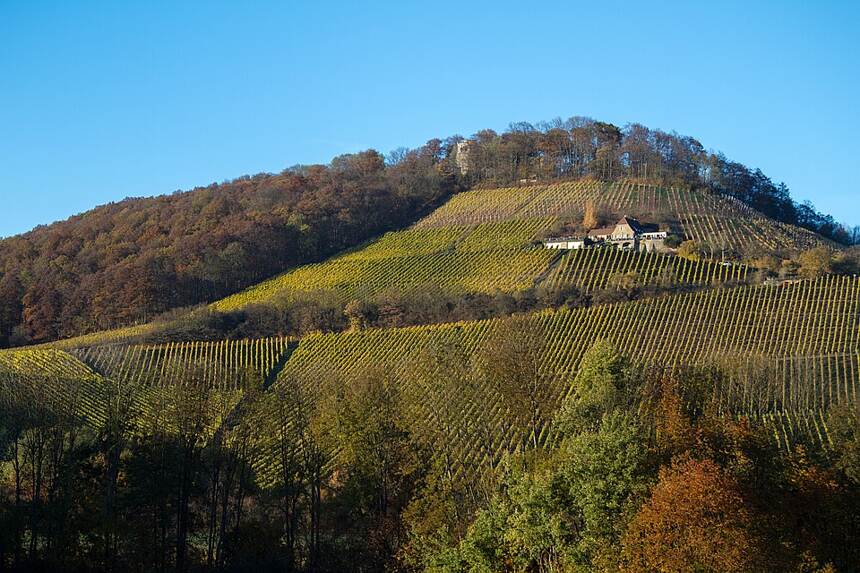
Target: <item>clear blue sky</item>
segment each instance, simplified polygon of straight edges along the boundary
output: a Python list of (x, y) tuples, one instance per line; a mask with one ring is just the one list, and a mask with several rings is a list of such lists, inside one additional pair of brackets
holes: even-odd
[(860, 224), (860, 111), (860, 9), (857, 2), (442, 2), (117, 2), (0, 0), (0, 236), (14, 234), (123, 197), (161, 194), (260, 171), (277, 171), (297, 163), (327, 162), (333, 156), (372, 147), (384, 152), (457, 133), (467, 136), (484, 127), (503, 129), (511, 122), (584, 115), (620, 124), (635, 122), (696, 137), (704, 144), (788, 184), (797, 198), (808, 199), (846, 223)]

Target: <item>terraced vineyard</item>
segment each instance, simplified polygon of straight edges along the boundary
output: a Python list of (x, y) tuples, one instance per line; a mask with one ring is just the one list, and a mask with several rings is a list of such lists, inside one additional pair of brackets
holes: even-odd
[[(582, 355), (595, 340), (607, 339), (634, 358), (667, 365), (698, 363), (729, 353), (778, 358), (857, 355), (860, 344), (860, 279), (833, 277), (778, 287), (762, 286), (712, 290), (627, 303), (536, 314), (534, 318), (543, 328), (549, 341), (549, 350), (545, 362), (548, 372), (570, 375), (575, 372)], [(499, 321), (477, 322), (317, 335), (302, 339), (282, 373), (287, 376), (318, 368), (347, 375), (363, 364), (389, 364), (440, 339), (454, 338), (468, 350), (474, 349)], [(851, 377), (849, 369), (840, 371), (847, 378)]]
[(551, 286), (575, 285), (587, 292), (607, 288), (611, 283), (612, 277), (621, 274), (634, 273), (641, 284), (668, 284), (715, 285), (746, 281), (751, 270), (745, 265), (723, 264), (706, 261), (693, 262), (682, 258), (650, 253), (638, 253), (605, 248), (570, 251), (565, 253), (556, 263), (545, 279), (545, 283)]
[(125, 383), (162, 386), (171, 384), (171, 376), (182, 371), (187, 365), (199, 365), (200, 373), (197, 381), (211, 388), (230, 390), (238, 388), (242, 383), (251, 382), (262, 384), (288, 353), (290, 339), (277, 337), (265, 339), (232, 341), (170, 343), (162, 345), (145, 345), (88, 347), (72, 351), (74, 355), (107, 378)]
[(99, 376), (90, 368), (67, 352), (51, 349), (23, 349), (21, 350), (6, 350), (0, 351), (0, 369), (8, 373), (24, 374), (34, 376), (74, 379), (95, 379)]
[(51, 410), (67, 412), (78, 416), (93, 426), (98, 426), (105, 420), (107, 408), (102, 398), (106, 390), (105, 380), (85, 364), (70, 354), (62, 351), (49, 349), (0, 350), (0, 400), (25, 404), (38, 404)]
[(283, 337), (257, 340), (174, 343), (161, 345), (85, 347), (67, 352), (51, 349), (11, 350), (0, 352), (0, 388), (4, 399), (24, 404), (39, 400), (50, 410), (72, 413), (93, 427), (100, 427), (105, 421), (112, 402), (118, 399), (118, 394), (128, 393), (137, 424), (163, 413), (166, 398), (177, 385), (186, 386), (189, 393), (205, 387), (216, 407), (227, 412), (237, 405), (249, 386), (262, 388), (289, 353), (290, 340)]
[[(537, 314), (531, 319), (543, 329), (547, 342), (544, 366), (554, 383), (555, 401), (560, 400), (586, 351), (595, 340), (607, 339), (636, 360), (667, 367), (732, 361), (737, 367), (732, 374), (733, 383), (721, 388), (719, 398), (729, 412), (754, 416), (772, 427), (781, 444), (805, 438), (823, 442), (827, 436), (815, 422), (830, 405), (855, 400), (860, 386), (860, 278), (828, 278), (778, 287), (767, 286), (712, 290), (629, 303)], [(423, 348), (453, 343), (470, 355), (500, 324), (499, 320), (469, 323), (320, 335), (303, 339), (287, 363), (275, 388), (299, 383), (305, 396), (327, 391), (319, 386), (321, 380), (347, 381), (361, 368), (369, 365), (391, 373), (395, 379), (406, 379), (414, 358)], [(480, 387), (458, 396), (438, 396), (428, 401), (425, 388), (404, 387), (413, 428), (430, 428), (441, 401), (459, 405), (457, 427), (462, 428), (456, 447), (463, 471), (495, 459), (525, 438), (510, 422), (494, 388)], [(751, 386), (752, 371), (739, 366), (747, 363), (768, 368), (767, 385), (761, 386), (761, 373), (754, 377), (759, 386)], [(429, 435), (426, 439), (432, 445), (451, 436)], [(489, 439), (491, 444), (481, 448), (472, 447)], [(549, 429), (544, 429), (539, 439), (547, 440)]]
[(432, 284), (454, 291), (484, 292), (521, 290), (532, 285), (559, 255), (533, 244), (536, 234), (553, 223), (552, 219), (530, 219), (486, 225), (426, 229), (416, 228), (388, 234), (365, 248), (319, 264), (302, 267), (214, 304), (214, 308), (221, 311), (235, 310), (248, 304), (288, 300), (300, 292), (331, 291), (342, 300), (371, 296), (392, 287), (404, 288)]
[[(436, 243), (439, 252), (383, 257), (380, 246), (373, 245), (365, 259), (363, 250), (328, 262), (301, 268), (215, 304), (214, 308), (221, 311), (235, 310), (252, 303), (284, 301), (300, 292), (331, 291), (343, 300), (374, 295), (393, 287), (406, 288), (431, 284), (453, 291), (489, 293), (496, 291), (510, 292), (545, 283), (552, 287), (577, 286), (587, 292), (608, 287), (610, 278), (615, 274), (636, 273), (644, 285), (662, 282), (708, 285), (747, 280), (750, 269), (741, 265), (726, 266), (706, 261), (695, 262), (657, 254), (625, 252), (614, 249), (595, 249), (567, 252), (546, 249), (532, 245), (538, 224), (529, 219), (527, 226), (514, 223), (495, 223), (482, 225), (460, 232), (448, 244)], [(409, 242), (418, 242), (414, 236), (426, 234), (426, 229), (414, 229), (402, 233)], [(386, 236), (382, 242), (394, 241)], [(490, 247), (495, 240), (500, 246)], [(510, 233), (505, 227), (515, 227)]]
[(825, 410), (810, 410), (805, 412), (774, 412), (759, 416), (752, 415), (750, 419), (762, 423), (772, 435), (774, 440), (780, 447), (787, 450), (798, 444), (807, 444), (820, 445), (826, 448), (830, 445)]
[(479, 292), (508, 291), (519, 290), (531, 286), (535, 278), (548, 268), (556, 254), (542, 249), (500, 249), (491, 251), (472, 253), (454, 252), (366, 261), (355, 260), (326, 262), (317, 266), (305, 267), (274, 280), (262, 284), (250, 290), (215, 304), (214, 309), (221, 311), (235, 310), (253, 303), (287, 301), (300, 292), (332, 291), (342, 300), (373, 295), (392, 287), (406, 288), (428, 284), (433, 284), (453, 290)]
[[(250, 304), (290, 300), (301, 292), (330, 291), (342, 299), (371, 296), (392, 287), (407, 288), (430, 283), (454, 291), (492, 292), (521, 290), (545, 279), (554, 286), (573, 284), (588, 291), (604, 287), (613, 273), (638, 272), (648, 283), (660, 273), (672, 273), (678, 282), (709, 284), (746, 279), (748, 270), (740, 267), (718, 268), (711, 264), (696, 265), (679, 260), (671, 263), (654, 257), (587, 252), (564, 257), (536, 246), (536, 239), (560, 220), (578, 220), (589, 202), (608, 212), (671, 220), (687, 237), (706, 242), (714, 248), (741, 251), (752, 248), (777, 251), (802, 249), (827, 243), (812, 232), (771, 221), (737, 201), (699, 191), (660, 188), (629, 183), (607, 184), (586, 180), (551, 185), (468, 191), (456, 196), (410, 229), (388, 234), (369, 245), (323, 263), (302, 267), (215, 303), (212, 308), (222, 311), (236, 310)], [(597, 270), (609, 256), (609, 266)]]
[[(746, 414), (766, 425), (780, 444), (788, 446), (798, 441), (828, 443), (824, 412), (832, 405), (856, 400), (860, 386), (860, 278), (832, 277), (781, 286), (720, 288), (634, 302), (535, 314), (528, 319), (545, 334), (544, 368), (553, 405), (560, 402), (584, 354), (596, 340), (606, 339), (640, 363), (669, 368), (692, 364), (732, 364), (729, 383), (713, 388), (727, 415)], [(73, 399), (82, 416), (96, 426), (104, 419), (108, 384), (136, 383), (142, 387), (140, 413), (146, 416), (158, 402), (159, 392), (174, 383), (173, 373), (194, 371), (193, 382), (221, 391), (228, 409), (239, 403), (244, 385), (274, 382), (267, 399), (276, 400), (291, 388), (301, 388), (303, 397), (330, 397), (339, 385), (349, 384), (360, 369), (369, 366), (387, 373), (399, 384), (409, 422), (418, 437), (438, 451), (455, 452), (459, 472), (470, 472), (495, 461), (529, 437), (513, 423), (499, 392), (478, 376), (457, 386), (433, 388), (414, 381), (415, 360), (426, 347), (454, 348), (470, 357), (504, 323), (500, 320), (475, 322), (315, 335), (296, 341), (279, 338), (254, 341), (231, 341), (158, 345), (85, 347), (68, 353), (49, 349), (0, 352), (0, 372), (26, 386), (42, 380), (56, 380), (56, 399)], [(262, 480), (271, 479), (274, 459), (265, 455), (255, 461)], [(272, 451), (273, 432), (259, 432), (261, 452)], [(538, 440), (551, 440), (551, 427), (541, 427)], [(443, 427), (456, 428), (455, 434), (439, 432)], [(268, 427), (265, 415), (258, 420), (261, 428)]]
[(579, 180), (560, 184), (471, 191), (458, 195), (428, 217), (418, 223), (418, 227), (441, 227), (540, 217), (581, 217), (587, 203), (617, 215), (629, 214), (642, 217), (648, 214), (660, 214), (676, 221), (686, 237), (705, 242), (715, 247), (742, 251), (756, 247), (777, 250), (803, 249), (826, 244), (825, 240), (810, 231), (773, 221), (738, 201), (704, 192), (681, 189), (668, 189), (636, 183), (602, 183), (590, 180)]

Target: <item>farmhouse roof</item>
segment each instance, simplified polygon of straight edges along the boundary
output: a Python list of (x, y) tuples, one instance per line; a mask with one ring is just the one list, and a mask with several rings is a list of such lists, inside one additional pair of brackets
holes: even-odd
[(606, 227), (594, 229), (588, 232), (588, 236), (598, 236), (611, 235), (615, 229), (613, 225), (612, 227)]
[(613, 226), (599, 228), (589, 231), (588, 235), (589, 237), (600, 236), (605, 236), (612, 235), (619, 226), (627, 225), (633, 230), (634, 234), (639, 235), (645, 233), (657, 231), (659, 228), (657, 225), (645, 224), (639, 222), (636, 218), (628, 216), (624, 216)]
[(639, 234), (659, 231), (659, 225), (653, 224), (641, 223), (638, 219), (628, 216), (623, 216), (616, 225), (622, 225), (627, 224), (633, 229), (636, 234)]
[(623, 216), (618, 222), (615, 226), (627, 225), (631, 227), (636, 233), (640, 233), (644, 232), (644, 229), (637, 219), (627, 216)]

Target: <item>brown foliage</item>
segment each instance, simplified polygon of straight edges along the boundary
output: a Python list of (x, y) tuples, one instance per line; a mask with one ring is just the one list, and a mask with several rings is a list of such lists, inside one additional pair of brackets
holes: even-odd
[(381, 155), (373, 150), (335, 158), (330, 165), (293, 168), (278, 174), (260, 174), (166, 196), (130, 199), (96, 208), (76, 217), (0, 242), (0, 345), (39, 342), (148, 320), (171, 309), (216, 300), (299, 264), (316, 261), (397, 226), (410, 222), (458, 185), (445, 168), (446, 155), (437, 140), (403, 155), (397, 164), (386, 165)]
[(694, 429), (687, 413), (684, 408), (683, 401), (678, 390), (678, 381), (672, 376), (664, 375), (660, 382), (660, 394), (654, 418), (656, 439), (659, 450), (673, 455), (687, 450), (691, 447), (694, 440)]
[(593, 202), (589, 201), (586, 205), (582, 223), (583, 230), (588, 230), (593, 229), (599, 226), (599, 222), (597, 214), (597, 211)]
[(761, 542), (754, 531), (753, 520), (737, 481), (711, 460), (687, 460), (676, 462), (671, 468), (660, 470), (660, 480), (650, 498), (634, 518), (623, 540), (623, 552), (626, 571), (686, 573), (701, 572), (747, 573), (764, 569), (760, 560), (764, 554)]

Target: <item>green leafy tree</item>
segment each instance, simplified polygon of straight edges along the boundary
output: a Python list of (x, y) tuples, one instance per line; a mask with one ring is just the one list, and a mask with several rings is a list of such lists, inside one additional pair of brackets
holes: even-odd
[(424, 464), (421, 452), (412, 439), (403, 413), (399, 392), (393, 380), (384, 371), (368, 370), (360, 373), (345, 388), (343, 384), (332, 401), (323, 406), (321, 423), (326, 430), (327, 449), (338, 452), (332, 485), (336, 512), (341, 522), (333, 528), (342, 532), (342, 540), (354, 549), (353, 559), (366, 559), (370, 571), (393, 565), (396, 555), (407, 537), (401, 514), (414, 494), (422, 476)]
[(624, 529), (625, 517), (634, 503), (646, 488), (647, 447), (641, 430), (632, 416), (619, 409), (603, 415), (596, 431), (586, 431), (566, 439), (560, 453), (559, 482), (565, 490), (566, 497), (574, 502), (581, 529), (580, 536), (572, 552), (572, 561), (591, 566), (609, 566), (617, 560), (616, 547)]
[(583, 356), (579, 371), (573, 381), (572, 389), (555, 418), (556, 425), (563, 434), (571, 436), (583, 431), (598, 427), (603, 415), (626, 403), (629, 398), (629, 387), (633, 372), (632, 364), (608, 341), (598, 341)]
[(473, 573), (491, 573), (503, 571), (511, 571), (511, 558), (504, 538), (510, 509), (506, 501), (502, 498), (498, 497), (493, 499), (487, 508), (479, 512), (467, 536), (461, 544), (460, 550), (465, 566), (463, 570)]
[(503, 538), (512, 563), (520, 570), (554, 571), (564, 562), (563, 552), (576, 538), (577, 530), (572, 505), (563, 488), (558, 487), (558, 475), (552, 467), (541, 471), (516, 471), (511, 473), (507, 480), (508, 511)]
[(574, 383), (574, 390), (554, 419), (564, 436), (561, 447), (548, 456), (532, 453), (527, 464), (524, 455), (512, 458), (499, 490), (485, 510), (480, 511), (460, 546), (460, 554), (468, 571), (545, 571), (609, 569), (617, 565), (619, 558), (618, 546), (626, 520), (647, 486), (647, 449), (642, 431), (627, 409), (632, 368), (627, 360), (610, 344), (601, 341), (587, 353)]

